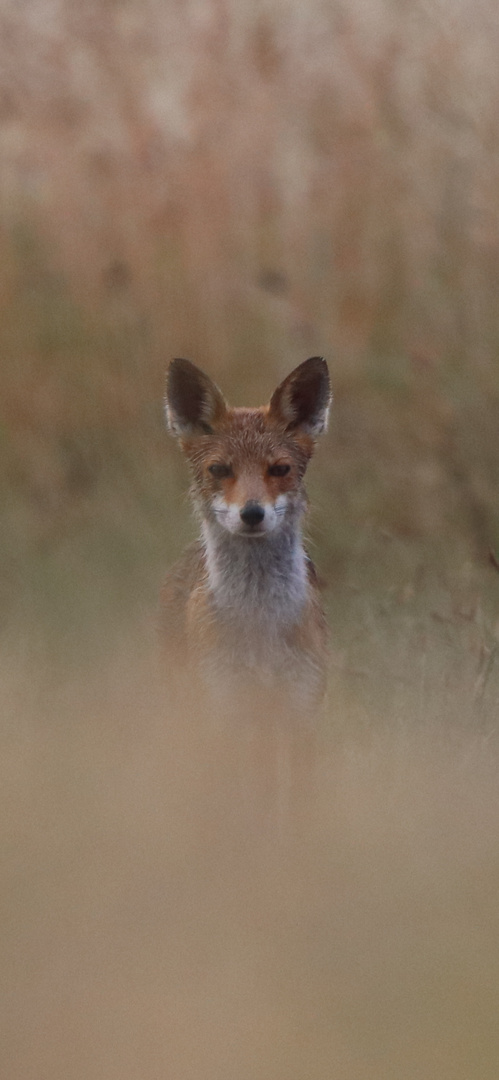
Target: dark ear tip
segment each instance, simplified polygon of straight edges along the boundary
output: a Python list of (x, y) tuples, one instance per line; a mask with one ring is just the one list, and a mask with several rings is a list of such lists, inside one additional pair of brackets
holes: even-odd
[(191, 370), (196, 367), (192, 362), (186, 359), (180, 358), (173, 358), (169, 363), (167, 369), (167, 375), (174, 374), (183, 371)]
[(166, 383), (168, 389), (178, 385), (191, 384), (196, 381), (205, 381), (206, 377), (202, 371), (194, 364), (189, 360), (182, 358), (173, 358), (168, 365), (166, 373)]
[(328, 364), (325, 358), (321, 356), (315, 356), (310, 358), (304, 362), (303, 367), (307, 366), (308, 367), (313, 368), (324, 373), (329, 374)]

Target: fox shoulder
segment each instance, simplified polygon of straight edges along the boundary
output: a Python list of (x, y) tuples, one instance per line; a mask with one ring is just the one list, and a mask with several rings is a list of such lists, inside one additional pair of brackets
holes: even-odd
[(318, 573), (317, 569), (311, 557), (306, 553), (306, 565), (309, 584), (318, 591), (322, 591), (327, 585), (326, 579)]
[(205, 570), (205, 563), (203, 546), (200, 541), (195, 541), (185, 551), (181, 557), (169, 571), (162, 585), (160, 596), (160, 625), (163, 638), (167, 641), (181, 646), (186, 634), (186, 615), (189, 598), (195, 586), (202, 580)]

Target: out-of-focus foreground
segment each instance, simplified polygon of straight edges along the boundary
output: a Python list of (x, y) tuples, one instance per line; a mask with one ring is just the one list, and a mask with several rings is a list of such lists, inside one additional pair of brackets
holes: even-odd
[(3, 675), (1, 756), (3, 880), (1, 1053), (3, 1075), (21, 1080), (157, 1080), (164, 1077), (191, 1080), (331, 1080), (429, 1080), (496, 1080), (499, 1045), (497, 1018), (499, 890), (497, 756), (472, 732), (421, 729), (402, 719), (398, 727), (341, 730), (350, 702), (339, 694), (324, 738), (314, 796), (302, 823), (278, 828), (263, 815), (243, 773), (246, 741), (240, 730), (210, 731), (192, 715), (174, 718), (164, 710), (162, 684), (153, 665), (128, 641), (102, 674), (55, 681), (44, 672), (5, 664)]
[[(113, 1078), (379, 1078), (495, 1077), (497, 1072), (497, 707), (499, 695), (499, 447), (499, 177), (499, 17), (493, 0), (399, 4), (384, 0), (230, 0), (97, 2), (0, 0), (0, 401), (2, 769), (6, 801), (1, 836), (6, 855), (3, 1073), (16, 1077)], [(298, 839), (261, 830), (241, 795), (238, 740), (203, 732), (202, 716), (172, 719), (165, 711), (152, 625), (162, 573), (192, 534), (184, 467), (163, 429), (162, 400), (165, 364), (172, 355), (187, 355), (216, 378), (234, 404), (259, 404), (293, 365), (318, 352), (328, 357), (335, 394), (331, 431), (310, 467), (313, 551), (326, 580), (332, 635), (331, 690), (314, 814)]]

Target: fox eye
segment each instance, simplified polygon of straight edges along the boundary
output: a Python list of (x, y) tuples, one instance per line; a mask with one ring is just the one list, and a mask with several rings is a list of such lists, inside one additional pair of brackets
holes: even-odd
[(268, 467), (268, 474), (271, 476), (282, 477), (288, 474), (290, 470), (290, 464), (273, 464)]
[(232, 475), (232, 469), (230, 465), (222, 463), (215, 463), (209, 466), (208, 465), (208, 470), (213, 477), (217, 479), (221, 479), (226, 478)]

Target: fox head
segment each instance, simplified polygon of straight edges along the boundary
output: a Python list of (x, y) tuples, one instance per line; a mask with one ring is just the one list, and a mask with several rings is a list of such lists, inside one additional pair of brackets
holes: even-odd
[(258, 408), (230, 408), (215, 383), (189, 360), (174, 359), (168, 368), (165, 405), (168, 429), (177, 437), (193, 471), (195, 500), (205, 521), (234, 535), (249, 538), (263, 537), (281, 528), (302, 513), (306, 504), (302, 481), (317, 438), (326, 428), (331, 396), (328, 368), (324, 358), (314, 357), (307, 360), (290, 373), (274, 392), (268, 405)]

